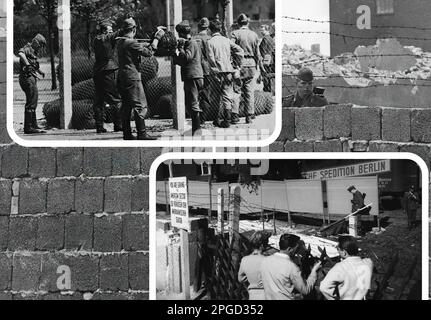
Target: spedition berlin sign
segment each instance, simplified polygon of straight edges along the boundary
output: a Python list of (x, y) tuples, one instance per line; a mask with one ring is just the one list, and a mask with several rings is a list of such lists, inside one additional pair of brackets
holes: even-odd
[(188, 204), (187, 177), (182, 177), (180, 178), (169, 178), (169, 191), (171, 214), (171, 223), (173, 227), (180, 229), (189, 230), (189, 217)]
[(382, 161), (377, 161), (365, 163), (355, 164), (352, 165), (334, 168), (324, 169), (316, 171), (304, 172), (303, 175), (305, 179), (313, 180), (330, 179), (337, 179), (341, 178), (361, 176), (374, 175), (381, 173), (388, 172), (391, 170), (390, 165), (390, 160), (380, 160)]

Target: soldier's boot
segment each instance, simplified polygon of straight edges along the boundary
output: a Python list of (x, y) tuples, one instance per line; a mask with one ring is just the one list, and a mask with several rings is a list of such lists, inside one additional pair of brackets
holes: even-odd
[(232, 124), (236, 124), (240, 122), (239, 114), (237, 113), (232, 113), (232, 115), (230, 123)]
[(33, 113), (35, 113), (35, 111), (25, 111), (24, 120), (24, 133), (27, 134), (41, 134), (46, 132), (33, 128), (32, 125)]
[(94, 110), (94, 115), (96, 126), (96, 130), (97, 134), (99, 134), (106, 133), (107, 131), (104, 127), (104, 123), (103, 110), (97, 107), (94, 107), (93, 112)]
[(41, 129), (40, 128), (37, 123), (37, 121), (36, 112), (32, 112), (32, 126), (31, 124), (32, 128), (33, 128), (37, 130)]
[(136, 140), (136, 138), (137, 137), (133, 136), (130, 123), (130, 119), (124, 119), (123, 117), (122, 121), (123, 135), (123, 140)]
[(224, 118), (223, 121), (220, 125), (221, 128), (228, 128), (230, 127), (230, 123), (232, 118), (231, 114), (231, 110), (225, 110), (224, 114)]
[(192, 114), (192, 134), (195, 135), (201, 135), (201, 117), (200, 112), (193, 111)]
[(121, 103), (114, 107), (113, 124), (114, 122), (114, 132), (119, 132), (123, 131), (123, 128), (121, 118)]
[(134, 113), (135, 118), (135, 122), (137, 131), (137, 140), (147, 140), (151, 141), (153, 140), (157, 140), (157, 139), (152, 137), (147, 134), (145, 120), (137, 114), (137, 112)]
[(252, 114), (248, 114), (246, 117), (246, 123), (248, 124), (252, 124), (253, 122), (253, 116)]

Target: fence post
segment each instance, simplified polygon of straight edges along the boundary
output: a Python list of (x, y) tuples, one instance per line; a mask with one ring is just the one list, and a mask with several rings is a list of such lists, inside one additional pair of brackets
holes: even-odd
[[(58, 23), (59, 33), (61, 64), (60, 66), (61, 70), (63, 87), (60, 91), (60, 99), (61, 103), (60, 112), (60, 125), (62, 129), (68, 129), (72, 118), (72, 99), (71, 70), (71, 43), (70, 26), (71, 22), (70, 5), (70, 0), (59, 0), (58, 7)], [(55, 77), (55, 74), (51, 76)]]
[[(173, 118), (173, 123), (174, 129), (178, 130), (182, 135), (185, 130), (185, 101), (183, 83), (181, 79), (180, 67), (175, 65), (171, 57), (171, 82), (173, 89), (171, 107)], [(182, 21), (182, 0), (166, 0), (167, 7), (168, 29), (176, 34), (175, 26)]]
[(218, 191), (218, 204), (217, 211), (218, 209), (217, 223), (218, 227), (216, 228), (219, 230), (219, 234), (222, 235), (224, 234), (224, 190), (221, 188), (219, 188)]
[(238, 186), (236, 186), (231, 188), (230, 192), (231, 196), (231, 201), (229, 207), (229, 225), (230, 223), (229, 236), (230, 242), (232, 243), (238, 238), (239, 230), (240, 208), (241, 188)]
[(230, 0), (226, 8), (226, 13), (225, 19), (226, 23), (227, 35), (229, 35), (229, 31), (234, 22), (233, 9), (233, 1), (235, 0)]

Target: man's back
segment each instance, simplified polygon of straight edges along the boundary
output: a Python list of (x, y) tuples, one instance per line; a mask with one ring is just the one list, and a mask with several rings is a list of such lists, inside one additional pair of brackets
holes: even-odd
[[(320, 285), (320, 290), (327, 300), (363, 300), (371, 286), (371, 281), (373, 266), (371, 259), (362, 259), (359, 257), (348, 257), (348, 258), (337, 264), (330, 270), (325, 278)], [(336, 295), (338, 291), (339, 296)]]
[(106, 34), (101, 34), (96, 37), (93, 42), (93, 49), (95, 53), (95, 59), (96, 61), (94, 67), (95, 72), (114, 70), (118, 69), (118, 66), (114, 59), (115, 53), (115, 48), (116, 42), (115, 38), (119, 35), (119, 31), (114, 33)]
[(229, 39), (219, 34), (215, 34), (208, 42), (208, 58), (211, 68), (215, 73), (224, 72), (233, 72), (231, 53), (231, 48)]
[(311, 290), (316, 279), (310, 279), (305, 282), (302, 277), (299, 267), (293, 263), (287, 255), (281, 253), (277, 253), (272, 256), (265, 258), (261, 265), (261, 272), (262, 280), (265, 292), (266, 300), (295, 300), (294, 290), (296, 289), (303, 294), (308, 294)]
[(247, 27), (243, 27), (238, 30), (232, 31), (232, 40), (236, 44), (240, 46), (244, 51), (244, 56), (250, 58), (254, 58), (257, 64), (260, 55), (259, 48), (259, 39), (258, 35)]

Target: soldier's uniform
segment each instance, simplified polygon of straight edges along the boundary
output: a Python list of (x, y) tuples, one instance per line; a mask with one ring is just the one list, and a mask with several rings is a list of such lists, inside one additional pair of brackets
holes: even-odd
[(211, 103), (211, 96), (209, 83), (213, 81), (210, 70), (211, 71), (207, 55), (207, 50), (208, 42), (212, 37), (208, 34), (209, 20), (206, 18), (202, 18), (198, 25), (199, 30), (198, 34), (194, 35), (192, 39), (196, 40), (201, 50), (201, 57), (204, 80), (204, 85), (200, 93), (199, 102), (200, 100), (200, 107), (202, 111), (209, 107)]
[[(328, 105), (328, 101), (324, 96), (315, 94), (316, 93), (311, 92), (305, 96), (301, 97), (297, 89), (296, 93), (283, 98), (282, 105), (284, 108), (291, 107), (297, 108), (304, 107), (322, 107)], [(298, 72), (297, 77), (298, 81), (303, 81), (308, 82), (310, 87), (313, 81), (315, 79), (311, 70), (307, 68), (303, 68)]]
[(134, 140), (131, 129), (131, 112), (133, 111), (138, 136), (138, 140), (154, 140), (147, 136), (145, 122), (145, 117), (147, 113), (147, 102), (141, 78), (140, 70), (141, 56), (151, 57), (154, 51), (152, 47), (137, 41), (131, 33), (136, 27), (136, 22), (130, 18), (125, 20), (123, 28), (125, 33), (131, 31), (123, 37), (118, 39), (118, 60), (119, 64), (118, 79), (118, 89), (122, 99), (122, 111), (121, 109), (124, 140)]
[[(45, 133), (37, 130), (36, 110), (38, 105), (38, 91), (37, 82), (38, 78), (37, 74), (40, 69), (37, 54), (31, 43), (27, 43), (24, 47), (19, 50), (19, 54), (24, 55), (30, 65), (26, 65), (22, 59), (20, 59), (20, 66), (19, 83), (21, 88), (24, 92), (26, 97), (24, 120), (24, 133), (28, 134), (35, 133)], [(32, 41), (38, 43), (39, 46), (46, 46), (46, 39), (38, 33)]]
[(416, 223), (416, 218), (418, 207), (419, 209), (420, 202), (418, 193), (414, 191), (414, 187), (411, 187), (409, 191), (404, 194), (403, 201), (403, 208), (406, 214), (407, 214), (408, 226), (410, 228), (414, 227)]
[(328, 105), (328, 102), (326, 98), (315, 94), (313, 93), (305, 99), (301, 99), (298, 95), (299, 94), (293, 94), (283, 98), (283, 107), (292, 107), (296, 108), (303, 107), (322, 107)]
[[(114, 58), (115, 54), (116, 38), (120, 35), (120, 31), (109, 33), (103, 33), (99, 35), (94, 39), (93, 46), (96, 61), (94, 65), (93, 80), (94, 80), (96, 93), (93, 108), (95, 117), (97, 132), (102, 133), (107, 132), (104, 128), (104, 120), (105, 102), (112, 108), (113, 113), (114, 131), (118, 132), (122, 130), (121, 125), (121, 98), (117, 88), (117, 78), (118, 66)], [(112, 25), (108, 21), (101, 24), (102, 29)]]
[[(202, 52), (200, 47), (196, 40), (192, 39), (187, 40), (185, 39), (181, 39), (185, 41), (184, 46), (180, 45), (179, 48), (179, 53), (174, 59), (174, 63), (181, 66), (181, 76), (184, 83), (185, 105), (187, 112), (191, 115), (192, 121), (192, 132), (194, 133), (200, 129), (200, 112), (202, 112), (199, 101), (200, 92), (204, 85), (204, 75), (202, 65)], [(175, 27), (180, 36), (182, 35), (190, 35), (190, 26), (188, 21), (184, 21)]]
[(263, 80), (263, 92), (273, 92), (274, 88), (272, 83), (275, 78), (275, 41), (273, 37), (268, 34), (263, 37), (259, 47), (262, 58), (262, 63), (265, 71), (262, 76)]
[[(231, 34), (232, 41), (244, 50), (244, 59), (241, 70), (242, 88), (242, 97), (245, 108), (245, 111), (247, 115), (247, 122), (250, 123), (255, 114), (254, 97), (254, 79), (257, 72), (257, 68), (261, 66), (261, 57), (259, 47), (259, 37), (255, 32), (249, 29), (248, 24), (249, 19), (245, 14), (241, 14), (237, 20), (238, 24), (241, 26), (239, 30), (234, 30)], [(235, 107), (232, 113), (239, 114), (239, 105), (235, 103)]]

